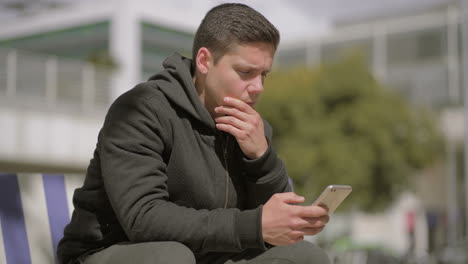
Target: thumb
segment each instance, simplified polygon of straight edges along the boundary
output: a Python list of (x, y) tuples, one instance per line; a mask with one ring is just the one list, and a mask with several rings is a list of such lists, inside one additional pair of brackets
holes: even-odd
[(290, 192), (286, 193), (282, 193), (280, 197), (282, 201), (282, 202), (290, 204), (296, 204), (303, 203), (305, 200), (305, 198), (296, 194), (293, 192)]

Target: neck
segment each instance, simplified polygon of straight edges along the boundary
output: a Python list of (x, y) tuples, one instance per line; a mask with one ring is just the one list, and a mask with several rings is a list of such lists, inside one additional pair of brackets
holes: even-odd
[(206, 90), (204, 86), (203, 77), (204, 76), (201, 76), (197, 73), (195, 73), (192, 79), (197, 92), (199, 98), (202, 104), (207, 110), (214, 120), (215, 116), (216, 118), (216, 114), (214, 111), (214, 106), (211, 105), (209, 100), (207, 100)]
[(205, 90), (203, 86), (201, 81), (199, 80), (201, 79), (199, 75), (198, 77), (198, 73), (195, 73), (192, 79), (194, 85), (196, 89), (196, 91), (203, 105), (205, 105)]

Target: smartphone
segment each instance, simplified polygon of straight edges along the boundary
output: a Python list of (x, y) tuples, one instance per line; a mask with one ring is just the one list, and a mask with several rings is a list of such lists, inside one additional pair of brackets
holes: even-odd
[(346, 197), (351, 193), (352, 189), (352, 187), (348, 185), (330, 185), (325, 188), (325, 189), (312, 205), (320, 205), (322, 204), (328, 207), (329, 211), (328, 214), (331, 215)]

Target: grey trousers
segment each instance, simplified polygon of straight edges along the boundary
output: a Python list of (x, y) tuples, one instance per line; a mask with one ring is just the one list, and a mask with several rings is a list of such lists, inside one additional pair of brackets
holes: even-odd
[(115, 245), (81, 259), (78, 263), (87, 264), (103, 264), (107, 263), (120, 264), (129, 264), (127, 263), (143, 264), (241, 264), (329, 264), (330, 260), (325, 252), (314, 244), (304, 241), (286, 246), (276, 246), (266, 251), (251, 249), (238, 253), (226, 253), (222, 252), (210, 253), (201, 255), (193, 254), (191, 250), (183, 244), (176, 242), (150, 242), (134, 244), (124, 243)]

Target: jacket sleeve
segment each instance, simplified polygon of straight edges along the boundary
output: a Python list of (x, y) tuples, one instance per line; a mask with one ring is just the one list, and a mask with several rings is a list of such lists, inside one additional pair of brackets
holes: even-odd
[(265, 249), (261, 231), (261, 226), (258, 222), (261, 217), (261, 207), (243, 211), (236, 209), (198, 210), (177, 205), (169, 201), (169, 196), (167, 184), (166, 165), (163, 154), (168, 146), (164, 143), (168, 133), (164, 131), (162, 121), (158, 116), (155, 104), (149, 104), (148, 100), (134, 98), (128, 94), (121, 97), (111, 106), (100, 134), (98, 147), (101, 160), (102, 175), (105, 189), (111, 205), (121, 226), (129, 239), (134, 242), (157, 241), (177, 241), (186, 245), (195, 252), (199, 253), (213, 251), (237, 252), (250, 248), (258, 248)]
[(247, 180), (247, 190), (249, 197), (249, 204), (248, 208), (255, 208), (267, 202), (273, 194), (292, 191), (292, 186), (290, 186), (289, 179), (285, 166), (281, 159), (280, 160), (272, 146), (272, 129), (268, 122), (264, 120), (265, 133), (268, 143), (268, 150), (259, 158), (254, 160), (250, 160), (244, 157), (242, 161)]

